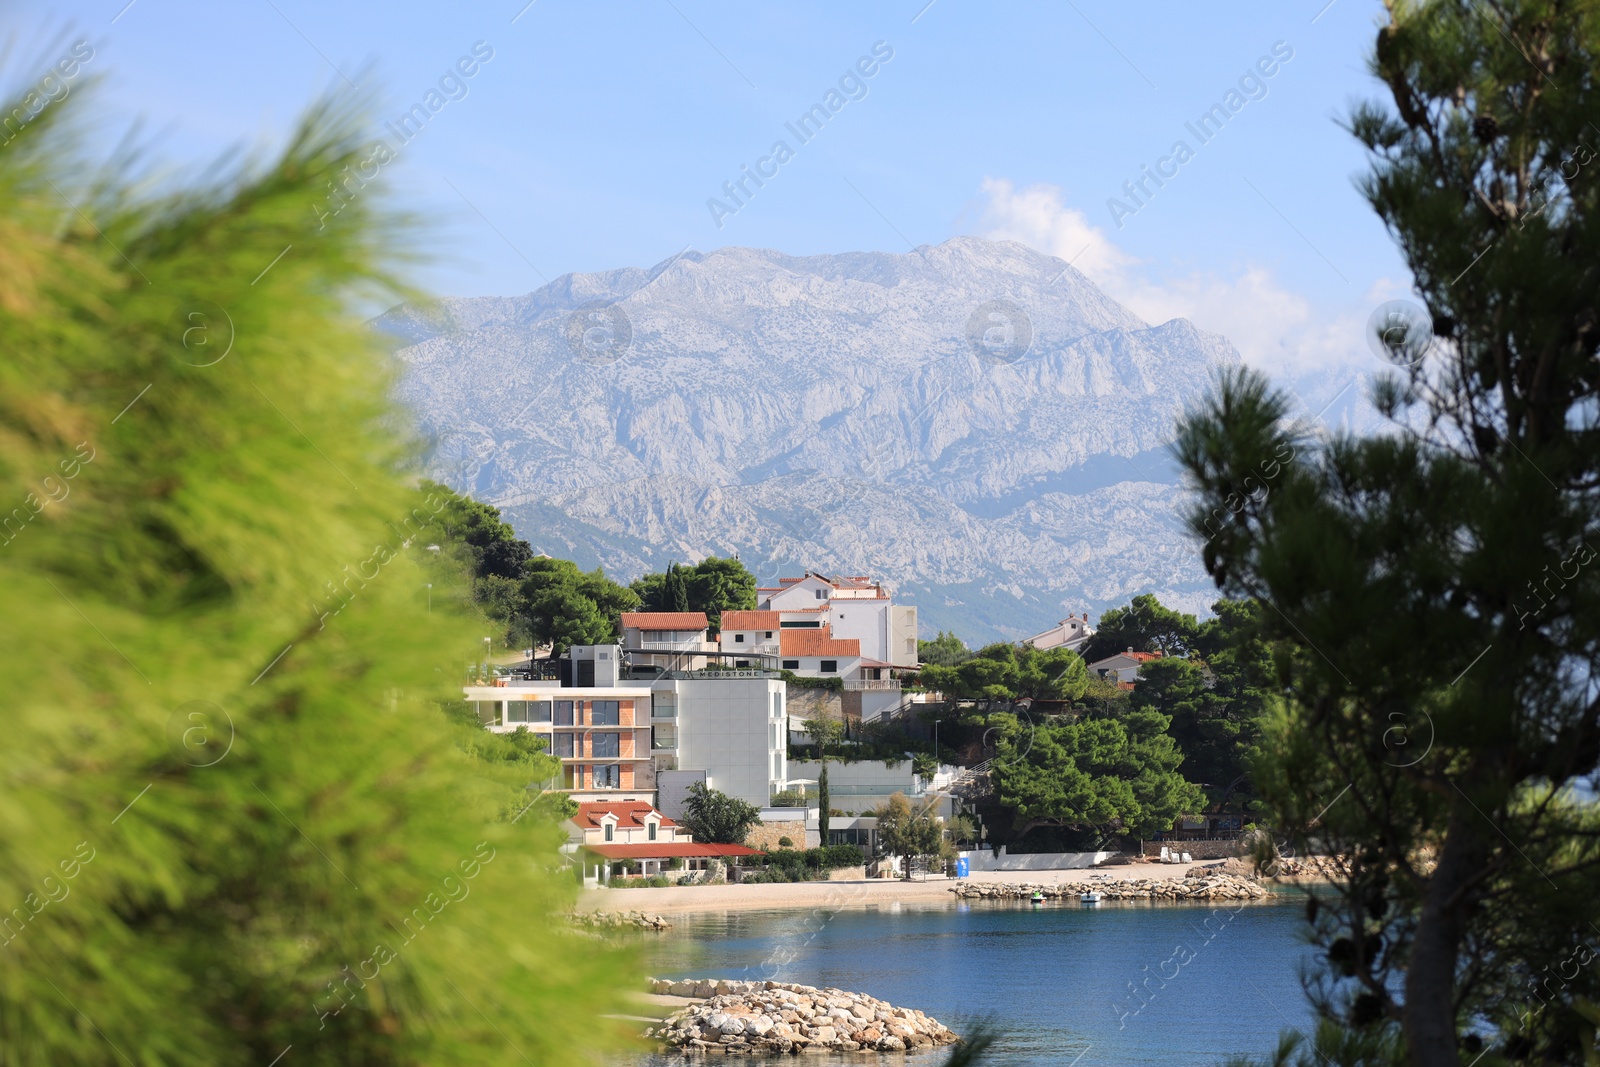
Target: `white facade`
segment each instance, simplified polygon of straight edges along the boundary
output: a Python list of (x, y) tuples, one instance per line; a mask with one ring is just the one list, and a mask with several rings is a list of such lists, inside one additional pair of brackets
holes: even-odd
[(1160, 658), (1160, 654), (1135, 652), (1130, 649), (1124, 652), (1102, 659), (1088, 665), (1089, 672), (1104, 679), (1120, 683), (1132, 684), (1138, 680), (1138, 671), (1144, 663)]
[(780, 579), (780, 586), (758, 590), (759, 608), (781, 613), (781, 628), (801, 628), (812, 622), (830, 628), (835, 639), (859, 641), (862, 660), (898, 667), (917, 666), (917, 608), (907, 605), (897, 605), (882, 584), (863, 576), (829, 578), (811, 571), (799, 579)]
[(785, 682), (753, 671), (747, 674), (731, 672), (695, 678), (662, 678), (653, 682), (653, 751), (658, 769), (682, 772), (703, 771), (708, 786), (762, 808), (768, 804), (773, 794), (784, 789), (788, 780)]
[(1023, 643), (1042, 651), (1062, 647), (1078, 652), (1097, 631), (1089, 625), (1087, 612), (1080, 616), (1070, 615), (1056, 626), (1027, 639)]

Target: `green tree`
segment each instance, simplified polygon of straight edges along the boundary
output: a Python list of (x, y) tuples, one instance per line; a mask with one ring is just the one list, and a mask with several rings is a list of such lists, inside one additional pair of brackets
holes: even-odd
[(907, 862), (903, 864), (902, 877), (908, 879), (911, 875), (911, 860), (915, 858), (940, 856), (946, 847), (942, 824), (933, 812), (939, 798), (932, 798), (920, 805), (914, 807), (903, 793), (897, 791), (873, 812), (877, 822), (877, 839), (880, 850), (886, 854), (902, 856)]
[(1144, 836), (1171, 828), (1177, 816), (1198, 811), (1205, 800), (1202, 791), (1177, 772), (1183, 757), (1166, 731), (1170, 720), (1155, 711), (1131, 708), (1122, 717), (1034, 722), (996, 718), (1002, 731), (994, 774), (1001, 805), (1014, 809), (1015, 838), (1044, 826), (1119, 832)]
[(719, 629), (722, 612), (732, 610), (755, 610), (757, 602), (756, 578), (737, 558), (720, 558), (712, 556), (701, 561), (685, 576), (690, 609), (707, 612), (711, 630)]
[(1600, 187), (1592, 179), (1600, 26), (1592, 6), (1530, 0), (1391, 4), (1371, 63), (1390, 100), (1357, 107), (1348, 124), (1373, 157), (1364, 190), (1405, 256), (1425, 313), (1379, 318), (1377, 338), (1398, 366), (1373, 386), (1373, 401), (1394, 423), (1383, 435), (1316, 442), (1284, 422), (1293, 405), (1254, 374), (1229, 374), (1181, 427), (1177, 450), (1201, 497), (1190, 524), (1208, 538), (1204, 563), (1225, 593), (1270, 604), (1261, 621), (1282, 677), (1281, 704), (1269, 718), (1255, 779), (1275, 825), (1302, 849), (1313, 841), (1350, 858), (1334, 899), (1316, 911), (1313, 935), (1325, 954), (1322, 1056), (1354, 1042), (1388, 1042), (1394, 1057), (1424, 1067), (1453, 1067), (1469, 1060), (1578, 1064), (1592, 1061), (1600, 982), (1588, 944), (1600, 919), (1595, 809), (1571, 788), (1598, 771), (1600, 708), (1592, 685), (1600, 655), (1600, 592), (1589, 570), (1600, 466), (1597, 283), (1600, 278)]
[(673, 612), (686, 612), (691, 610), (687, 581), (682, 567), (676, 564), (670, 564), (662, 590), (666, 602), (663, 610)]
[(1041, 651), (1030, 647), (1001, 642), (987, 646), (953, 666), (927, 664), (919, 673), (920, 684), (953, 697), (1007, 701), (1024, 697), (1053, 700), (1076, 700), (1084, 694), (1090, 681), (1086, 664), (1075, 652), (1062, 648)]
[(952, 667), (972, 657), (973, 653), (968, 647), (965, 642), (952, 632), (940, 631), (934, 640), (918, 640), (918, 659), (921, 664), (945, 667)]
[(529, 619), (533, 641), (551, 643), (553, 656), (558, 656), (572, 645), (612, 643), (620, 640), (620, 614), (637, 606), (637, 594), (605, 577), (602, 568), (583, 573), (573, 561), (537, 557), (527, 563), (522, 588), (524, 602), (523, 613)]
[(1157, 652), (1169, 656), (1187, 655), (1200, 629), (1195, 616), (1174, 611), (1161, 604), (1153, 594), (1143, 594), (1133, 598), (1128, 606), (1109, 610), (1100, 617), (1096, 631), (1082, 649), (1082, 656), (1086, 662), (1092, 663), (1130, 648), (1139, 652)]
[(448, 543), (457, 546), (469, 572), (476, 577), (494, 576), (513, 581), (523, 577), (523, 568), (534, 555), (527, 542), (517, 538), (513, 528), (502, 520), (498, 509), (458, 493), (439, 483), (424, 478), (421, 484), (422, 493), (441, 499), (445, 504), (431, 519), (426, 537), (436, 538), (441, 547)]
[(648, 574), (632, 583), (631, 589), (638, 596), (642, 609), (648, 611), (701, 611), (707, 614), (711, 630), (719, 629), (721, 613), (731, 610), (753, 610), (757, 603), (755, 576), (737, 559), (711, 556), (690, 568), (671, 563), (665, 572)]
[(844, 733), (844, 723), (839, 719), (827, 713), (805, 721), (806, 731), (816, 744), (818, 761), (820, 765), (819, 780), (819, 831), (822, 844), (827, 846), (830, 827), (830, 808), (831, 798), (829, 794), (827, 757), (828, 751), (839, 743)]
[(704, 782), (695, 782), (690, 786), (685, 800), (683, 817), (679, 820), (697, 842), (718, 844), (742, 844), (751, 827), (760, 822), (760, 810), (749, 803), (706, 786)]
[(0, 147), (0, 501), (27, 509), (0, 542), (0, 672), (7, 694), (7, 744), (0, 758), (0, 896), (10, 910), (0, 960), (0, 1055), (7, 1063), (232, 1067), (283, 1060), (296, 1065), (571, 1063), (572, 1048), (616, 1043), (616, 1029), (599, 1018), (628, 977), (604, 945), (575, 935), (564, 917), (577, 887), (556, 869), (562, 832), (526, 789), (548, 763), (477, 758), (459, 742), (478, 733), (444, 715), (479, 630), (447, 603), (427, 613), (424, 584), (446, 572), (416, 538), (443, 499), (414, 491), (400, 473), (414, 462), (390, 401), (393, 366), (354, 309), (385, 293), (403, 242), (372, 184), (331, 210), (328, 191), (373, 168), (374, 149), (348, 103), (312, 109), (281, 152), (189, 181), (146, 182), (128, 157), (104, 168), (77, 155), (74, 124), (92, 93), (81, 89), (38, 113)]

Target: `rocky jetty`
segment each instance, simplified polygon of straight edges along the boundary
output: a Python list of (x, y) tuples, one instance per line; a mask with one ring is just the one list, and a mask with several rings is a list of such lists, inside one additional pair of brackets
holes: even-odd
[(1269, 892), (1254, 881), (1214, 871), (1198, 869), (1182, 878), (1062, 882), (1058, 884), (1023, 884), (960, 881), (950, 889), (961, 899), (1029, 899), (1037, 892), (1047, 899), (1077, 899), (1081, 894), (1092, 891), (1100, 893), (1105, 900), (1252, 900), (1267, 897)]
[(587, 913), (576, 913), (571, 916), (573, 922), (577, 925), (591, 928), (606, 929), (625, 927), (634, 927), (644, 929), (663, 930), (671, 928), (672, 924), (662, 916), (649, 914), (639, 911), (606, 912), (598, 911)]
[(895, 1006), (864, 994), (778, 982), (700, 981), (651, 980), (651, 990), (656, 993), (709, 998), (681, 1009), (644, 1033), (670, 1049), (690, 1054), (707, 1053), (772, 1055), (826, 1050), (849, 1051), (902, 1051), (933, 1048), (957, 1042), (957, 1035), (920, 1011)]

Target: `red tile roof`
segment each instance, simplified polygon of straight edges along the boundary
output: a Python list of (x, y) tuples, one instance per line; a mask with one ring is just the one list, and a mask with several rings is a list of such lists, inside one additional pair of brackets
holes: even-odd
[(626, 629), (633, 629), (663, 631), (688, 631), (705, 630), (709, 626), (707, 615), (703, 612), (634, 612), (621, 614), (622, 626)]
[(1152, 660), (1161, 658), (1161, 652), (1154, 653), (1135, 652), (1131, 653), (1124, 653), (1139, 662), (1146, 662)]
[(581, 847), (585, 850), (614, 860), (683, 857), (739, 857), (760, 855), (758, 850), (739, 845), (666, 842), (662, 843), (624, 844), (586, 844)]
[(819, 630), (802, 629), (785, 629), (779, 631), (780, 654), (784, 656), (834, 656), (857, 657), (861, 655), (859, 639), (836, 639), (832, 637), (831, 628), (825, 625)]
[(723, 631), (745, 630), (750, 631), (758, 630), (762, 631), (779, 629), (781, 614), (777, 611), (739, 610), (723, 612), (721, 616), (721, 627)]
[[(586, 828), (600, 828), (603, 815), (610, 814), (617, 816), (619, 827), (643, 827), (645, 817), (655, 811), (651, 804), (641, 801), (631, 802), (598, 802), (581, 804), (573, 820), (578, 826)], [(676, 827), (676, 822), (657, 813), (660, 819), (660, 825), (664, 827)]]

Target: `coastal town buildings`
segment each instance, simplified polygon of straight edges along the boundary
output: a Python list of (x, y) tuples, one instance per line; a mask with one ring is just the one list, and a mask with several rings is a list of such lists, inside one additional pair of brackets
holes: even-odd
[(1137, 652), (1130, 648), (1124, 651), (1086, 665), (1091, 674), (1116, 683), (1131, 685), (1137, 681), (1138, 670), (1144, 663), (1160, 658), (1161, 653), (1151, 653)]
[(778, 630), (827, 630), (833, 639), (859, 641), (859, 654), (864, 661), (875, 661), (876, 669), (917, 667), (917, 608), (894, 603), (891, 593), (879, 582), (865, 576), (830, 578), (812, 570), (797, 578), (780, 578), (777, 586), (757, 589), (758, 609), (778, 614)]
[(672, 670), (703, 670), (707, 663), (706, 653), (716, 653), (718, 645), (708, 637), (708, 616), (703, 612), (631, 612), (621, 614), (622, 647), (629, 651), (630, 661), (634, 667), (652, 666)]
[(620, 645), (573, 646), (563, 658), (558, 680), (499, 679), (494, 686), (466, 686), (463, 692), (481, 721), (497, 732), (526, 729), (548, 737), (549, 752), (562, 761), (562, 777), (548, 786), (581, 801), (658, 801), (659, 772), (677, 772), (665, 781), (675, 800), (693, 779), (760, 807), (788, 788), (786, 686), (773, 670), (688, 671), (651, 669), (649, 678), (634, 679)]
[(1041, 651), (1059, 648), (1065, 648), (1075, 652), (1080, 651), (1096, 631), (1088, 622), (1088, 615), (1085, 611), (1081, 616), (1070, 615), (1054, 627), (1026, 639), (1022, 643)]
[(695, 842), (691, 834), (648, 802), (581, 803), (577, 813), (563, 824), (570, 836), (566, 852), (580, 864), (587, 883), (605, 883), (613, 872), (625, 871), (648, 877), (674, 870), (691, 872), (707, 870), (712, 863), (733, 861), (760, 853), (746, 846)]

